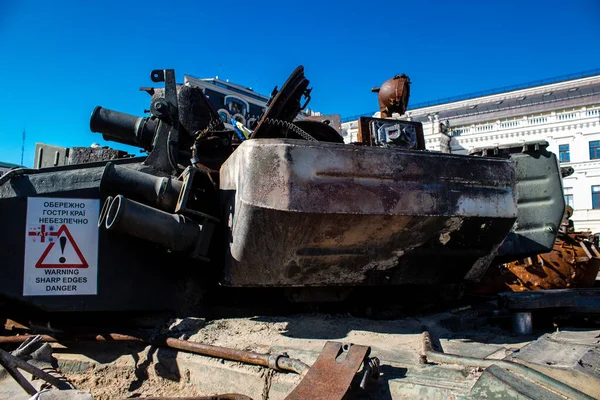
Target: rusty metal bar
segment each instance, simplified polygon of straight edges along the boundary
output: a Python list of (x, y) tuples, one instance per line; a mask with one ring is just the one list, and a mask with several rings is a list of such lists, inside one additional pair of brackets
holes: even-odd
[(28, 395), (33, 396), (38, 392), (31, 384), (18, 370), (16, 366), (12, 360), (5, 356), (4, 352), (0, 349), (0, 364), (11, 376), (25, 391)]
[(368, 359), (370, 352), (370, 347), (345, 343), (333, 342), (327, 342), (320, 354), (308, 373), (286, 398), (286, 400), (302, 400), (306, 399), (317, 400), (340, 400), (346, 396), (357, 372), (360, 368)]
[[(176, 339), (172, 338), (148, 340), (133, 336), (121, 334), (109, 333), (111, 334), (92, 335), (78, 335), (60, 336), (40, 335), (43, 342), (49, 342), (90, 341), (119, 342), (124, 341), (137, 342), (167, 347), (196, 354), (246, 363), (265, 367), (281, 371), (287, 371), (296, 373), (301, 375), (305, 375), (311, 367), (297, 359), (291, 359), (287, 356), (274, 354), (261, 354), (248, 351), (239, 350)], [(32, 335), (22, 335), (20, 336), (0, 336), (0, 344), (20, 344)]]
[(444, 364), (455, 364), (483, 368), (487, 368), (493, 365), (512, 371), (555, 391), (570, 399), (581, 400), (590, 400), (593, 398), (586, 394), (572, 387), (549, 376), (519, 363), (503, 360), (496, 360), (462, 356), (453, 354), (447, 354), (434, 350), (432, 344), (432, 340), (429, 332), (425, 331), (422, 335), (423, 353), (423, 362), (434, 362)]
[[(64, 382), (48, 373), (5, 351), (0, 349), (0, 362), (7, 370), (11, 375), (23, 388), (30, 396), (38, 392), (29, 383), (29, 388), (23, 385), (24, 378), (15, 368), (19, 368), (51, 384), (57, 388), (62, 390), (71, 389), (71, 387)], [(16, 375), (10, 372), (17, 372)], [(29, 393), (33, 389), (34, 393)]]

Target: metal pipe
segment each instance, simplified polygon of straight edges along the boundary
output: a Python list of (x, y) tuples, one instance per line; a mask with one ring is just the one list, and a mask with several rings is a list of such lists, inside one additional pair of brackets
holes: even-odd
[(181, 215), (168, 213), (126, 198), (119, 194), (113, 199), (106, 216), (105, 227), (110, 230), (117, 230), (148, 241), (159, 244), (174, 251), (190, 251), (196, 254), (196, 249), (202, 247), (198, 255), (203, 256), (207, 247), (207, 242), (211, 239), (203, 236), (203, 226), (196, 223)]
[(155, 132), (156, 122), (148, 118), (142, 118), (97, 106), (93, 111), (90, 120), (90, 130), (93, 132), (102, 133), (104, 140), (110, 140), (150, 150), (152, 146), (152, 140)]
[[(294, 372), (301, 375), (305, 375), (311, 367), (299, 360), (290, 358), (283, 355), (263, 354), (211, 345), (171, 338), (147, 340), (137, 337), (128, 335), (111, 333), (100, 335), (76, 335), (60, 336), (40, 335), (42, 341), (51, 343), (87, 341), (118, 342), (124, 341), (137, 342), (171, 348), (196, 354), (246, 363), (284, 371)], [(23, 342), (33, 335), (22, 335), (18, 336), (0, 336), (0, 344), (19, 344)]]
[(514, 312), (512, 315), (512, 330), (514, 334), (521, 335), (530, 335), (533, 329), (532, 322), (532, 312)]
[(503, 360), (494, 360), (463, 356), (439, 352), (433, 349), (431, 337), (429, 332), (425, 331), (422, 336), (424, 357), (424, 361), (435, 362), (445, 364), (455, 364), (483, 368), (487, 368), (493, 365), (512, 371), (538, 383), (570, 399), (581, 400), (592, 400), (593, 398), (582, 392), (572, 387), (549, 376), (519, 363)]
[(0, 364), (9, 374), (21, 387), (30, 397), (34, 395), (38, 392), (31, 384), (18, 370), (14, 364), (10, 362), (10, 360), (5, 357), (2, 350), (0, 350)]
[(98, 224), (97, 224), (99, 228), (103, 226), (104, 226), (107, 214), (111, 204), (113, 200), (113, 196), (108, 196), (104, 202), (100, 212), (98, 220)]
[(113, 195), (121, 194), (128, 198), (144, 203), (168, 212), (174, 212), (178, 199), (183, 186), (183, 182), (169, 177), (160, 177), (109, 162), (107, 163), (102, 176), (100, 186), (101, 193), (105, 193)]

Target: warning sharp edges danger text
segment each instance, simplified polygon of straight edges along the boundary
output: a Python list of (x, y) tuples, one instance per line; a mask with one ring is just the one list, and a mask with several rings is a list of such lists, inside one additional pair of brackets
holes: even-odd
[(23, 296), (44, 295), (93, 295), (97, 293), (98, 231), (96, 223), (99, 211), (99, 200), (93, 199), (28, 198), (28, 203), (26, 227)]

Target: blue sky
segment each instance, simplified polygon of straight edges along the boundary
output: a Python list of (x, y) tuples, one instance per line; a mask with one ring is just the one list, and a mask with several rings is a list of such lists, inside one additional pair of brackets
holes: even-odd
[(377, 101), (370, 89), (397, 73), (406, 73), (412, 78), (411, 102), (415, 103), (592, 69), (600, 67), (600, 2), (593, 0), (552, 1), (394, 1), (390, 2), (326, 1), (285, 2), (281, 1), (208, 2), (198, 1), (60, 1), (0, 0), (0, 74), (3, 89), (0, 98), (0, 161), (20, 163), (22, 128), (27, 131), (24, 160), (26, 167), (33, 164), (35, 142), (69, 146), (88, 146), (94, 142), (119, 148), (125, 146), (102, 141), (100, 135), (89, 132), (89, 115), (96, 104), (140, 116), (149, 103), (147, 94), (137, 91), (140, 86), (151, 86), (148, 73), (153, 69), (174, 68), (180, 82), (185, 74), (201, 77), (215, 76), (254, 88), (258, 92), (269, 94), (275, 85), (281, 85), (297, 65), (304, 65), (306, 75), (314, 88), (310, 108), (327, 113), (339, 113), (346, 116), (377, 110)]

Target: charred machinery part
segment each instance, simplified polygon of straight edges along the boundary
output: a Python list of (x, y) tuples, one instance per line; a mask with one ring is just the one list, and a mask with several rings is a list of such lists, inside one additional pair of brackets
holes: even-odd
[(506, 292), (498, 294), (498, 304), (501, 309), (506, 309), (512, 311), (533, 311), (543, 309), (560, 309), (565, 312), (571, 314), (600, 314), (600, 289), (590, 288), (584, 289), (565, 289), (543, 290), (524, 292)]
[(203, 210), (217, 214), (219, 210), (214, 207), (210, 209), (211, 204), (218, 204), (219, 200), (218, 190), (218, 186), (212, 179), (209, 171), (203, 170), (190, 166), (182, 173), (183, 181), (183, 185), (179, 192), (179, 196), (176, 203), (175, 212), (179, 214), (190, 215), (195, 217), (204, 218), (218, 223), (219, 219), (199, 210)]
[(107, 163), (103, 173), (100, 185), (101, 193), (113, 195), (121, 194), (126, 197), (160, 209), (171, 213), (175, 210), (183, 185), (182, 181), (176, 179), (170, 176), (158, 176), (109, 162)]
[[(306, 120), (294, 121), (293, 124), (311, 137), (319, 141), (323, 141), (337, 143), (344, 143), (343, 137), (332, 127), (329, 124), (318, 121)], [(295, 138), (288, 134), (287, 138)]]
[[(280, 121), (290, 123), (295, 119), (299, 112), (305, 108), (310, 100), (310, 93), (312, 89), (308, 89), (309, 82), (304, 75), (304, 66), (298, 66), (284, 84), (280, 90), (274, 89), (270, 99), (267, 104), (268, 108), (260, 119), (256, 128), (253, 132), (250, 138), (276, 138), (284, 136), (281, 133), (282, 128), (291, 128), (290, 124), (283, 127), (275, 123)], [(302, 106), (301, 104), (303, 95), (306, 99)]]
[(341, 122), (341, 118), (340, 114), (328, 114), (324, 115), (310, 115), (306, 117), (306, 120), (313, 121), (317, 121), (325, 123), (334, 128), (337, 132), (341, 134), (342, 132)]
[(186, 252), (189, 256), (202, 259), (206, 256), (214, 227), (214, 222), (206, 220), (199, 224), (181, 215), (168, 213), (128, 199), (121, 195), (117, 195), (113, 200), (106, 215), (105, 227), (109, 230), (117, 230), (148, 241), (159, 244), (173, 251)]
[(315, 399), (322, 399), (341, 400), (347, 394), (358, 371), (363, 365), (365, 371), (364, 375), (370, 376), (379, 363), (369, 359), (370, 347), (338, 342), (327, 342), (319, 356), (306, 375), (302, 380), (286, 398), (286, 400)]
[[(301, 375), (306, 375), (310, 367), (298, 359), (293, 359), (285, 354), (263, 354), (247, 351), (234, 349), (171, 338), (156, 338), (148, 340), (134, 336), (121, 334), (109, 333), (110, 334), (88, 335), (62, 335), (56, 336), (44, 335), (40, 335), (42, 341), (50, 343), (59, 343), (89, 341), (112, 342), (138, 342), (161, 346), (201, 355), (256, 365), (280, 371), (292, 372)], [(22, 335), (20, 336), (0, 336), (0, 344), (14, 344), (21, 343), (31, 336), (29, 335)]]
[(359, 143), (371, 146), (394, 147), (412, 150), (425, 150), (425, 144), (422, 124), (418, 122), (366, 117), (360, 117), (358, 124), (358, 131), (357, 140)]
[(97, 106), (93, 111), (90, 120), (90, 131), (101, 133), (104, 139), (142, 148), (147, 151), (151, 151), (153, 146), (153, 140), (157, 126), (159, 121), (155, 118), (142, 118)]
[(402, 115), (405, 113), (408, 104), (410, 93), (410, 80), (408, 76), (404, 74), (400, 75), (397, 75), (383, 83), (381, 87), (372, 89), (372, 91), (378, 93), (378, 98), (381, 116), (383, 118), (389, 118), (395, 113)]
[[(517, 220), (515, 224), (498, 250), (498, 255), (494, 262), (496, 264), (504, 263), (550, 251), (553, 248), (564, 213), (565, 203), (562, 191), (562, 182), (556, 155), (547, 150), (548, 142), (540, 141), (526, 143), (517, 146), (512, 145), (475, 149), (470, 152), (471, 155), (491, 156), (498, 158), (513, 160), (516, 177), (516, 199), (519, 206)], [(477, 277), (469, 277), (473, 280), (478, 280), (482, 278), (482, 274)]]
[(369, 382), (378, 382), (380, 375), (380, 360), (376, 357), (372, 357), (364, 361), (361, 381), (359, 387), (364, 390), (367, 389)]
[(186, 85), (181, 85), (178, 89), (179, 119), (182, 126), (185, 131), (191, 134), (207, 129), (208, 126), (210, 131), (225, 131), (225, 126), (219, 115), (210, 102), (202, 90), (202, 89)]
[[(198, 132), (202, 132), (212, 123), (211, 129), (218, 130), (224, 129), (224, 125), (200, 88), (185, 86), (177, 87), (174, 70), (153, 70), (150, 75), (153, 82), (164, 82), (164, 89), (152, 90), (153, 95), (150, 108), (151, 117), (142, 118), (98, 107), (93, 111), (89, 126), (93, 132), (103, 133), (105, 139), (112, 140), (144, 148), (149, 154), (144, 164), (164, 173), (175, 175), (189, 164), (189, 160), (192, 156), (191, 151), (198, 137)], [(230, 145), (226, 134), (223, 139)]]
[(169, 69), (165, 70), (155, 70), (151, 72), (150, 77), (153, 82), (165, 82), (164, 98), (153, 98), (150, 109), (151, 114), (160, 120), (154, 138), (154, 146), (144, 163), (153, 167), (158, 170), (171, 174), (175, 174), (178, 172), (179, 142), (180, 137), (179, 126), (179, 115), (177, 93), (177, 89), (174, 70)]
[(423, 349), (422, 360), (426, 363), (433, 363), (463, 365), (471, 367), (488, 368), (494, 365), (518, 374), (539, 384), (570, 399), (577, 400), (590, 400), (593, 398), (576, 389), (545, 374), (521, 364), (511, 361), (491, 359), (478, 358), (444, 353), (437, 351), (433, 348), (432, 339), (430, 333), (426, 331), (422, 335), (422, 343)]
[(512, 330), (514, 334), (521, 335), (530, 335), (533, 330), (532, 317), (532, 313), (527, 311), (523, 312), (516, 312), (512, 314)]

